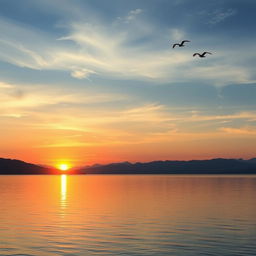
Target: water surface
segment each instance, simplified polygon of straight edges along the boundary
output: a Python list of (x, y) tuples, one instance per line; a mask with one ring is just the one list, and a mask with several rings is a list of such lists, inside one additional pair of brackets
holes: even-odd
[(0, 176), (0, 255), (43, 255), (47, 256), (56, 255), (130, 255), (184, 255), (188, 256), (205, 255), (256, 255), (256, 176), (216, 176), (134, 175), (93, 175), (75, 176)]

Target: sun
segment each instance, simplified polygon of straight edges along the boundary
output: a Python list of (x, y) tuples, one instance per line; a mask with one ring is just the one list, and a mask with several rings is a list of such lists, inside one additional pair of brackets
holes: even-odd
[(67, 164), (66, 164), (62, 163), (64, 164), (59, 164), (58, 166), (58, 170), (59, 169), (62, 171), (66, 171), (71, 167)]

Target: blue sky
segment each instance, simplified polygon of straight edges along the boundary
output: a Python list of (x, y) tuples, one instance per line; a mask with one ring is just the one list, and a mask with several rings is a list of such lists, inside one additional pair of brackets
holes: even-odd
[[(28, 156), (32, 147), (34, 154), (31, 161), (51, 161), (45, 151), (49, 147), (53, 155), (59, 150), (68, 158), (68, 154), (73, 154), (74, 161), (103, 162), (127, 160), (178, 159), (205, 158), (224, 156), (229, 157), (252, 157), (255, 151), (256, 119), (255, 103), (256, 89), (256, 74), (255, 17), (256, 3), (252, 0), (224, 0), (220, 1), (186, 0), (97, 1), (59, 0), (24, 0), (20, 1), (0, 0), (0, 28), (1, 32), (0, 45), (0, 99), (2, 103), (0, 110), (1, 133), (3, 144), (0, 148), (0, 154), (7, 157), (13, 156), (30, 160)], [(214, 53), (203, 59), (192, 57), (193, 52), (209, 51)], [(185, 39), (191, 40), (185, 47), (172, 49), (172, 44)], [(105, 156), (100, 160), (97, 156), (103, 152)], [(197, 148), (196, 153), (192, 152), (191, 147)], [(24, 133), (32, 134), (29, 139)]]

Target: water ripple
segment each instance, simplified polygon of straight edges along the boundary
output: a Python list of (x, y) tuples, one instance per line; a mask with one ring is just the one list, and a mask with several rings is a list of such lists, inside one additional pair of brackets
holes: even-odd
[[(159, 177), (153, 176), (129, 176), (125, 177), (113, 176), (109, 177), (95, 176), (64, 176), (29, 177), (0, 177), (0, 183), (5, 183), (0, 192), (0, 256), (58, 256), (114, 255), (140, 256), (149, 255), (163, 256), (167, 255), (188, 256), (220, 256), (247, 256), (256, 255), (256, 208), (255, 204), (256, 190), (256, 178), (242, 179), (239, 183), (233, 178), (204, 178), (163, 176)], [(32, 194), (31, 184), (35, 184)]]

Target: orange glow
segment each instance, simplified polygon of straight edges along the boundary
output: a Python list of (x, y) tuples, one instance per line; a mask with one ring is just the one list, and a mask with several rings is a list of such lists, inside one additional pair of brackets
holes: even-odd
[[(161, 176), (143, 175), (139, 176), (127, 175), (82, 175), (59, 175), (47, 175), (31, 176), (15, 175), (10, 178), (2, 176), (0, 180), (0, 186), (1, 202), (8, 211), (0, 211), (0, 217), (2, 225), (1, 234), (5, 234), (7, 238), (13, 239), (13, 231), (8, 229), (10, 223), (25, 237), (28, 244), (31, 240), (29, 231), (35, 227), (41, 228), (42, 236), (61, 241), (72, 241), (70, 235), (70, 227), (80, 223), (84, 227), (91, 227), (90, 231), (73, 228), (75, 238), (82, 236), (91, 238), (87, 235), (98, 235), (97, 231), (105, 229), (109, 231), (115, 230), (114, 221), (119, 226), (126, 222), (137, 223), (136, 220), (145, 220), (142, 224), (132, 225), (133, 234), (144, 236), (147, 231), (145, 221), (158, 220), (161, 232), (166, 224), (170, 225), (167, 230), (176, 230), (182, 238), (185, 232), (177, 228), (183, 225), (184, 219), (192, 229), (192, 223), (203, 223), (202, 220), (210, 220), (212, 224), (217, 220), (231, 220), (232, 225), (237, 225), (236, 220), (244, 215), (251, 224), (255, 219), (256, 206), (255, 201), (255, 183), (253, 179), (239, 176), (220, 176), (185, 176), (171, 175)], [(16, 239), (14, 242), (16, 246), (22, 246), (23, 240)], [(110, 221), (102, 221), (102, 215), (107, 216)], [(45, 226), (56, 227), (56, 223), (60, 228), (55, 229), (45, 228)], [(29, 223), (28, 228), (24, 228), (24, 223)], [(39, 214), (27, 214), (28, 208), (30, 212)], [(8, 193), (3, 193), (8, 189)], [(32, 252), (28, 250), (26, 254)], [(38, 240), (39, 246), (41, 240)], [(155, 225), (154, 230), (158, 227)]]

